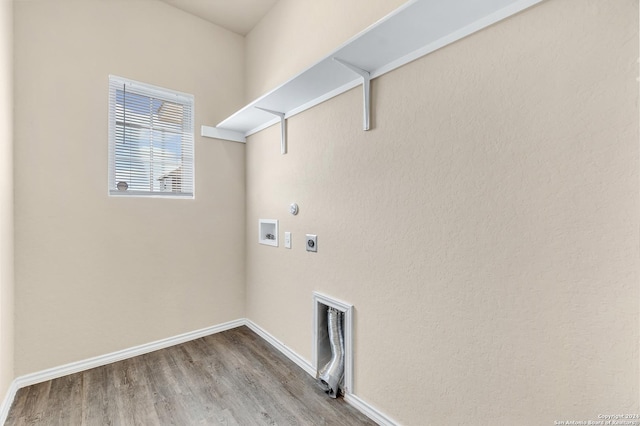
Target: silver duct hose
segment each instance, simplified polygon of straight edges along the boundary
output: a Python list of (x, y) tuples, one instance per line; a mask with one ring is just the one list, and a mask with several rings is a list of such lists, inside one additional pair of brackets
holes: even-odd
[(337, 398), (339, 391), (339, 387), (341, 386), (344, 374), (344, 339), (342, 323), (343, 313), (334, 308), (329, 307), (327, 315), (328, 325), (328, 332), (332, 355), (331, 360), (319, 371), (318, 379), (320, 387), (332, 398)]

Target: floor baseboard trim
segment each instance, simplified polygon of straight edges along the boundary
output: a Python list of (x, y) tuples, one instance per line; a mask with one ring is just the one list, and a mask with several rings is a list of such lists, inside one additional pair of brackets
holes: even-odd
[[(315, 378), (316, 372), (312, 365), (306, 360), (252, 321), (247, 319), (245, 325), (300, 367), (310, 375)], [(352, 393), (349, 393), (344, 396), (345, 403), (346, 402), (377, 423), (382, 426), (398, 426), (400, 425), (388, 416), (366, 402)]]
[[(18, 377), (12, 381), (0, 407), (0, 426), (5, 423), (17, 391), (21, 388), (105, 365), (173, 346), (203, 337), (242, 326), (246, 326), (270, 344), (312, 377), (316, 377), (316, 371), (308, 361), (249, 319), (240, 319), (209, 327), (119, 351), (56, 367)], [(380, 425), (385, 426), (395, 426), (400, 425), (386, 415), (352, 393), (348, 393), (344, 397), (345, 401)]]
[(72, 374), (112, 363), (176, 345), (234, 328), (244, 325), (244, 319), (240, 319), (205, 328), (126, 349), (68, 364), (48, 369), (16, 378), (18, 388), (28, 386)]
[(276, 349), (282, 353), (288, 358), (310, 375), (314, 377), (316, 376), (316, 371), (309, 362), (266, 331), (249, 319), (246, 319), (246, 323), (245, 325), (269, 343)]
[(344, 400), (349, 404), (358, 410), (377, 423), (382, 426), (399, 426), (399, 423), (393, 420), (389, 417), (380, 411), (352, 393), (347, 393), (349, 394), (344, 395)]
[(0, 407), (0, 425), (4, 425), (17, 391), (21, 388), (98, 367), (148, 353), (180, 344), (241, 326), (246, 325), (246, 319), (240, 319), (193, 331), (130, 348), (48, 369), (18, 377), (13, 380)]
[(8, 389), (0, 407), (0, 425), (4, 425), (8, 416), (10, 409), (18, 389), (18, 387), (15, 380), (11, 382), (11, 383)]

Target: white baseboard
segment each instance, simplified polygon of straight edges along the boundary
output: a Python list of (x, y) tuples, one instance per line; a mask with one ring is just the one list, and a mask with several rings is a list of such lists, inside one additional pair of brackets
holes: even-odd
[(10, 408), (13, 402), (18, 389), (19, 389), (17, 385), (15, 380), (12, 381), (2, 402), (2, 405), (0, 405), (0, 425), (4, 425), (8, 416)]
[(190, 332), (168, 338), (130, 348), (48, 369), (18, 377), (13, 380), (0, 408), (0, 425), (4, 425), (17, 391), (21, 388), (98, 367), (180, 344), (203, 337), (241, 326), (246, 324), (245, 318), (236, 320)]
[(352, 393), (349, 393), (344, 396), (344, 401), (351, 405), (377, 423), (382, 426), (399, 426), (399, 423), (393, 420), (389, 417), (380, 411), (364, 401)]
[(316, 372), (310, 363), (294, 351), (292, 350), (280, 341), (253, 322), (247, 319), (245, 325), (273, 346), (310, 375), (314, 377), (316, 376)]
[(245, 324), (244, 319), (239, 319), (214, 326), (190, 332), (164, 339), (130, 348), (119, 351), (68, 364), (19, 377), (15, 379), (19, 388), (50, 380), (112, 363), (176, 345), (227, 330), (241, 326)]
[[(313, 377), (316, 378), (316, 371), (310, 363), (288, 347), (256, 324), (247, 319), (245, 325), (265, 340)], [(383, 413), (358, 397), (352, 393), (347, 393), (344, 397), (345, 402), (349, 404), (377, 423), (382, 426), (399, 426), (399, 424)]]
[[(4, 424), (16, 394), (20, 388), (50, 380), (112, 363), (176, 345), (241, 326), (244, 324), (314, 378), (317, 372), (309, 362), (266, 331), (250, 320), (243, 318), (214, 326), (190, 332), (123, 350), (60, 366), (18, 377), (13, 380), (0, 406), (0, 425)], [(380, 425), (387, 426), (397, 426), (396, 422), (352, 393), (347, 393), (344, 397), (345, 401)]]

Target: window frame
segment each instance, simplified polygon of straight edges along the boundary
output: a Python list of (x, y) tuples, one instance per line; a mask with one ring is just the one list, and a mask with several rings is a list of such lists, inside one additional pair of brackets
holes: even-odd
[[(109, 75), (108, 102), (109, 111), (108, 124), (108, 179), (107, 192), (109, 197), (131, 197), (154, 198), (189, 199), (195, 199), (195, 97), (190, 94), (145, 83), (114, 75)], [(190, 143), (190, 154), (180, 160), (180, 168), (186, 164), (191, 171), (191, 192), (185, 192), (126, 190), (117, 190), (116, 175), (116, 133), (118, 126), (116, 122), (116, 107), (117, 85), (131, 89), (133, 93), (155, 99), (176, 103), (190, 108), (190, 114), (186, 114), (186, 118), (182, 134), (190, 136), (186, 142), (182, 139), (181, 144)], [(180, 181), (185, 178), (181, 175)]]

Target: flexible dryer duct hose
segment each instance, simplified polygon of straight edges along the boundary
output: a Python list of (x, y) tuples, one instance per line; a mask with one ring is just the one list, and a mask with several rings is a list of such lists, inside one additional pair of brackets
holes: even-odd
[(328, 332), (332, 356), (331, 360), (320, 370), (318, 377), (319, 384), (330, 397), (336, 398), (338, 394), (344, 374), (344, 339), (342, 321), (343, 313), (334, 308), (329, 307), (327, 315), (328, 325)]

